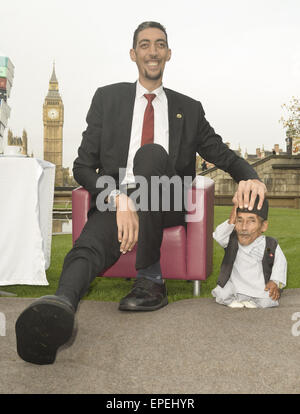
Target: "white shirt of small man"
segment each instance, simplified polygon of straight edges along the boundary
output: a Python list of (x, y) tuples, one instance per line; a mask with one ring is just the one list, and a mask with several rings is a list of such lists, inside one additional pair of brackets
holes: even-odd
[[(238, 243), (239, 247), (230, 278), (224, 287), (218, 286), (212, 290), (212, 295), (216, 298), (216, 302), (225, 305), (232, 307), (236, 307), (261, 308), (278, 306), (280, 302), (272, 300), (269, 296), (269, 292), (265, 290), (265, 283), (262, 265), (262, 259), (264, 254), (266, 243), (266, 239), (263, 234), (254, 240), (251, 244), (244, 246)], [(287, 266), (287, 261), (278, 243), (276, 248), (272, 273), (270, 279), (282, 288), (286, 286)], [(218, 242), (221, 247), (226, 248), (228, 244), (230, 236), (235, 226), (234, 224), (229, 224), (229, 220), (227, 220), (218, 226), (213, 234), (214, 239)]]

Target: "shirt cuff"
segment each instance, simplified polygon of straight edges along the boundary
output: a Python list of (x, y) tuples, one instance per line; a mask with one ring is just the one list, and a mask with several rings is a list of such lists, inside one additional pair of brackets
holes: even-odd
[(223, 234), (230, 234), (233, 230), (235, 226), (235, 224), (231, 224), (229, 223), (229, 219), (226, 220), (226, 221), (217, 226), (216, 230), (214, 231)]
[(226, 247), (228, 243), (230, 235), (234, 229), (235, 225), (233, 224), (229, 224), (229, 220), (226, 220), (226, 221), (217, 226), (217, 227), (213, 233), (213, 237), (222, 247)]
[(283, 289), (285, 286), (285, 284), (281, 282), (276, 280), (270, 279), (270, 281), (275, 282), (273, 283), (277, 283), (276, 284), (279, 289)]

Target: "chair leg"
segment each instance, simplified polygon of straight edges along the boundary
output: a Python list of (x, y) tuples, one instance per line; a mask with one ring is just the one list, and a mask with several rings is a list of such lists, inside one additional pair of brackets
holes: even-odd
[(200, 280), (194, 280), (193, 285), (193, 295), (196, 296), (200, 296), (200, 282), (201, 284)]

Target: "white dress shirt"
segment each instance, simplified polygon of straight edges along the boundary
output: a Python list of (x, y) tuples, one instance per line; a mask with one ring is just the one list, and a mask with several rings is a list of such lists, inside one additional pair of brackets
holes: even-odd
[(168, 153), (169, 151), (169, 133), (168, 110), (168, 105), (167, 98), (162, 85), (154, 91), (148, 92), (137, 80), (136, 93), (131, 132), (130, 143), (127, 162), (126, 173), (124, 178), (121, 184), (127, 184), (135, 182), (133, 171), (133, 160), (135, 155), (141, 144), (142, 130), (145, 110), (148, 102), (144, 95), (149, 93), (156, 94), (156, 96), (152, 102), (154, 110), (154, 142), (163, 146)]
[[(263, 275), (262, 261), (266, 245), (266, 240), (265, 236), (261, 235), (254, 240), (250, 245), (244, 246), (238, 243), (238, 250), (231, 274), (230, 279), (234, 286), (234, 290), (239, 293), (258, 298), (269, 298), (269, 292), (264, 290), (265, 286), (264, 273)], [(270, 279), (275, 282), (281, 282), (285, 287), (286, 283), (287, 265), (286, 259), (278, 243), (276, 248), (274, 262)], [(234, 224), (229, 224), (228, 220), (218, 226), (213, 234), (214, 239), (224, 248), (228, 245), (230, 235), (234, 228)]]

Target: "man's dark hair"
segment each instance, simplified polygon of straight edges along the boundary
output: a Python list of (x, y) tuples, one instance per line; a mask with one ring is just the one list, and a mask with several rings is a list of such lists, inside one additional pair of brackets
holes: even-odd
[(160, 24), (161, 23), (150, 21), (146, 22), (144, 22), (140, 24), (137, 28), (134, 33), (133, 40), (133, 49), (135, 49), (137, 44), (137, 39), (139, 32), (148, 28), (155, 28), (159, 29), (165, 34), (166, 38), (167, 45), (168, 47), (168, 38), (167, 33), (165, 27)]

